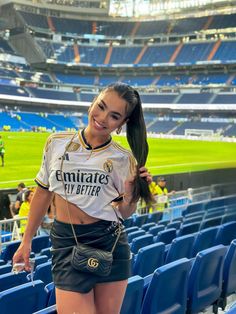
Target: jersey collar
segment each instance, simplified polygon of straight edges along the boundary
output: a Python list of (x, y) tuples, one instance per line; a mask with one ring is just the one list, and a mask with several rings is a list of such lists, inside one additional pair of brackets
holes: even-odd
[(104, 149), (109, 146), (110, 146), (112, 140), (111, 136), (110, 139), (101, 145), (98, 146), (93, 148), (92, 147), (86, 140), (84, 133), (85, 129), (81, 129), (83, 130), (79, 131), (79, 138), (82, 144), (85, 149), (90, 150), (96, 151), (99, 150)]

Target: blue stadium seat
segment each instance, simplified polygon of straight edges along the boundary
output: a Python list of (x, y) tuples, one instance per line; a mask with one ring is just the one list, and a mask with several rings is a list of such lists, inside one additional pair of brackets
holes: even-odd
[(231, 241), (235, 239), (236, 237), (236, 222), (229, 222), (220, 226), (218, 232), (216, 236), (215, 243), (216, 244), (230, 245)]
[(142, 229), (147, 232), (150, 228), (155, 226), (157, 225), (153, 222), (149, 223), (147, 223), (141, 226)]
[(220, 298), (218, 305), (224, 310), (227, 304), (227, 297), (232, 294), (235, 293), (236, 289), (236, 239), (231, 242), (231, 243), (226, 254), (225, 259), (223, 270), (223, 279), (222, 290)]
[(130, 248), (132, 253), (136, 254), (140, 248), (144, 247), (153, 243), (153, 235), (149, 234), (147, 234), (137, 237), (135, 237), (132, 241)]
[(0, 266), (0, 275), (5, 274), (11, 272), (12, 266), (11, 264), (6, 264), (2, 266)]
[(172, 222), (168, 224), (167, 223), (166, 229), (169, 229), (174, 228), (178, 230), (180, 227), (182, 222), (180, 221), (175, 221), (173, 222)]
[(153, 234), (151, 235), (156, 236), (159, 232), (164, 230), (165, 228), (165, 226), (163, 225), (157, 225), (153, 227), (151, 227), (148, 231), (148, 233)]
[(145, 235), (145, 231), (141, 229), (139, 231), (135, 231), (128, 234), (128, 242), (131, 243), (133, 239), (140, 236)]
[(150, 213), (147, 220), (147, 223), (152, 222), (157, 223), (162, 219), (163, 213), (161, 212), (152, 212), (154, 213)]
[(199, 228), (201, 223), (199, 222), (193, 222), (195, 223), (183, 224), (177, 233), (178, 237), (181, 236), (182, 236), (193, 233), (198, 232)]
[(35, 256), (37, 257), (33, 258), (35, 265), (34, 263), (34, 268), (35, 268), (39, 265), (43, 263), (46, 263), (48, 260), (48, 256), (46, 255), (38, 255), (40, 256)]
[(165, 247), (164, 243), (158, 242), (160, 243), (156, 243), (148, 245), (140, 249), (139, 250), (134, 263), (133, 270), (133, 275), (138, 275), (142, 277), (144, 277), (154, 272), (156, 269), (164, 264)]
[(199, 216), (187, 217), (186, 217), (182, 224), (182, 225), (186, 225), (187, 224), (201, 222), (203, 218), (203, 215), (205, 214), (203, 214)]
[(0, 304), (1, 314), (20, 314), (18, 313), (30, 314), (46, 307), (47, 294), (44, 288), (44, 284), (41, 280), (36, 280), (33, 287), (31, 282), (23, 284), (19, 286), (13, 287), (4, 291), (0, 292)]
[(50, 245), (49, 236), (47, 235), (43, 235), (35, 237), (34, 237), (32, 241), (32, 252), (36, 253), (40, 253), (41, 250), (45, 248), (48, 248)]
[(45, 248), (41, 250), (39, 255), (41, 256), (44, 255), (45, 257), (45, 254), (48, 258), (49, 259), (52, 257), (51, 250), (50, 246), (49, 248)]
[(147, 221), (149, 217), (149, 214), (143, 214), (139, 216), (136, 216), (133, 223), (134, 226), (142, 227), (142, 225), (146, 224)]
[(221, 223), (224, 224), (228, 222), (236, 221), (236, 212), (233, 213), (231, 212), (227, 213), (222, 217), (222, 219)]
[(20, 240), (16, 240), (18, 241), (14, 241), (10, 243), (9, 243), (3, 251), (1, 255), (1, 257), (4, 261), (8, 262), (6, 261), (11, 261), (13, 257), (14, 254), (18, 248), (21, 242)]
[(217, 225), (216, 227), (212, 227), (199, 231), (197, 235), (196, 236), (193, 246), (193, 256), (196, 256), (197, 253), (201, 251), (211, 247), (215, 245), (216, 236), (219, 228)]
[(191, 263), (188, 259), (184, 258), (160, 267), (156, 270), (151, 278), (151, 281), (148, 287), (144, 297), (142, 307), (141, 314), (160, 314), (164, 313), (173, 314), (185, 314), (186, 310), (187, 298), (187, 292), (188, 276)]
[(132, 232), (139, 231), (139, 227), (135, 226), (127, 228), (125, 230), (127, 234), (131, 233)]
[(55, 290), (55, 286), (53, 282), (49, 283), (45, 286), (45, 291), (46, 291), (48, 296), (47, 301), (47, 307), (51, 306), (52, 305), (56, 304), (56, 297)]
[(188, 258), (192, 258), (193, 244), (195, 239), (195, 235), (194, 235), (190, 234), (192, 235), (187, 235), (175, 238), (172, 242), (167, 253), (165, 263), (166, 264), (185, 257)]
[(128, 279), (128, 283), (125, 294), (123, 302), (120, 313), (123, 314), (140, 314), (141, 305), (142, 301), (143, 293), (144, 279), (139, 276), (134, 276)]
[(128, 228), (133, 226), (133, 220), (134, 222), (133, 217), (130, 217), (128, 218), (123, 221), (123, 226), (124, 224), (125, 228)]
[(222, 216), (218, 216), (213, 218), (203, 220), (200, 226), (200, 230), (202, 230), (210, 227), (217, 226), (221, 224)]
[(52, 264), (51, 261), (48, 261), (48, 262), (38, 265), (35, 270), (34, 275), (34, 280), (38, 280), (38, 279), (44, 282), (45, 285), (51, 282), (52, 282), (52, 278), (51, 265)]
[(171, 229), (164, 230), (159, 232), (155, 238), (154, 237), (154, 241), (155, 243), (159, 242), (162, 242), (166, 244), (168, 244), (172, 242), (172, 241), (176, 236), (176, 230), (175, 228), (171, 228)]
[(198, 313), (206, 308), (210, 306), (219, 299), (221, 292), (222, 283), (223, 267), (224, 259), (226, 252), (227, 248), (223, 245), (219, 245), (205, 250), (198, 253), (191, 269), (189, 277), (188, 290), (188, 297), (187, 314), (193, 314)]
[(10, 272), (0, 275), (0, 291), (3, 291), (9, 289), (18, 285), (20, 285), (28, 282), (27, 278), (26, 277), (26, 271), (25, 273), (24, 271), (17, 274), (12, 273), (14, 272)]

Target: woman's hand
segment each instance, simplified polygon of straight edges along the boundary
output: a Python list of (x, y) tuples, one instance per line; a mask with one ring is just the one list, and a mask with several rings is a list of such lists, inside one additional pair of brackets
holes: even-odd
[(31, 244), (25, 243), (22, 242), (17, 250), (14, 255), (12, 261), (13, 269), (15, 264), (22, 264), (21, 270), (25, 269), (26, 271), (30, 271), (31, 269), (30, 263), (29, 261), (31, 249)]
[[(134, 188), (135, 174), (129, 178), (125, 181), (125, 191), (124, 200), (127, 202), (132, 200), (132, 196)], [(140, 177), (145, 179), (149, 185), (152, 181), (152, 177), (148, 170), (144, 165), (143, 167), (139, 168), (139, 175)]]

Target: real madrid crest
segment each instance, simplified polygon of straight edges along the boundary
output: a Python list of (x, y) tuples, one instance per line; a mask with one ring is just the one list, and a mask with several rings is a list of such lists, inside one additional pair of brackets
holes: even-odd
[(109, 159), (107, 159), (103, 166), (104, 170), (109, 173), (111, 173), (113, 169), (113, 164), (111, 160)]
[(73, 152), (79, 149), (80, 145), (79, 143), (71, 142), (67, 148), (68, 153), (69, 152)]

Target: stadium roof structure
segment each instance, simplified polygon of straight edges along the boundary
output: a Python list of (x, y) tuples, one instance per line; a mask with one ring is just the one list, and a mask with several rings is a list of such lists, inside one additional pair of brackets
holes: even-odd
[(57, 11), (62, 11), (79, 15), (85, 18), (94, 17), (101, 18), (107, 17), (108, 19), (133, 20), (158, 20), (188, 17), (194, 17), (207, 16), (217, 14), (230, 14), (236, 12), (236, 0), (89, 0), (85, 1), (81, 0), (1, 0), (0, 6), (8, 4), (12, 4), (36, 7), (46, 10), (54, 10), (55, 15)]

